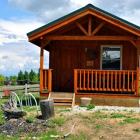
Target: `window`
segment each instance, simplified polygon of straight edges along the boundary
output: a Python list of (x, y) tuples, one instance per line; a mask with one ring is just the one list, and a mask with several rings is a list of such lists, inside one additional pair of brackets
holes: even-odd
[(122, 68), (122, 46), (120, 45), (102, 45), (101, 48), (101, 69), (104, 70), (121, 70)]

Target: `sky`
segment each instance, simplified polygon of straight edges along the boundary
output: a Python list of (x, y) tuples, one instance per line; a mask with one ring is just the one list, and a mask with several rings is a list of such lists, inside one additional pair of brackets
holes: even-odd
[[(98, 7), (104, 10), (140, 26), (140, 0), (0, 0), (0, 74), (5, 75), (3, 76), (18, 75), (19, 70), (30, 72), (31, 68), (37, 73), (40, 66), (40, 48), (35, 45), (31, 44), (28, 40), (26, 33), (27, 33), (41, 26), (61, 17), (90, 3), (97, 7)], [(46, 50), (44, 53), (44, 68), (49, 68), (49, 54)]]

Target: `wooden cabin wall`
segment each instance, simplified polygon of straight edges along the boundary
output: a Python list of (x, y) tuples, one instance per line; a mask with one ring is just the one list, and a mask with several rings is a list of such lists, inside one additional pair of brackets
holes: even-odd
[[(52, 42), (52, 46), (50, 46), (50, 52), (49, 69), (53, 69), (52, 86), (52, 90), (55, 91), (59, 91), (63, 88), (71, 87), (71, 91), (72, 90), (73, 84), (74, 79), (73, 81), (72, 75), (74, 78), (74, 73), (71, 72), (73, 71), (68, 71), (69, 68), (80, 69), (100, 69), (100, 61), (101, 49), (101, 45), (121, 45), (123, 46), (122, 53), (122, 70), (136, 70), (136, 54), (137, 49), (128, 41), (69, 41), (63, 40), (65, 41), (54, 41)], [(103, 28), (102, 28), (98, 34), (99, 35), (103, 34), (104, 35), (120, 35), (120, 34), (105, 27)], [(78, 28), (74, 28), (74, 29), (64, 34), (67, 35), (83, 35), (82, 31)], [(87, 55), (90, 50), (96, 50), (97, 54), (97, 58), (94, 60), (89, 60), (87, 56)], [(87, 61), (93, 61), (93, 66), (87, 66)], [(87, 52), (85, 52), (85, 48), (87, 48)], [(85, 27), (86, 29), (86, 24)], [(68, 91), (70, 90), (69, 88)]]

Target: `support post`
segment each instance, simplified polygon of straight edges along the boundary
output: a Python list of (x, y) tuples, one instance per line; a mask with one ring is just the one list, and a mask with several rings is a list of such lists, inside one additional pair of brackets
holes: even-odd
[(74, 93), (77, 93), (77, 70), (74, 70)]
[(44, 52), (43, 45), (43, 41), (41, 39), (41, 45), (40, 58), (40, 94), (43, 90), (43, 58)]
[(48, 92), (51, 92), (52, 84), (52, 72), (50, 68), (48, 71)]
[(136, 80), (137, 78), (136, 87), (136, 93), (138, 96), (139, 92), (139, 62), (140, 48), (140, 40), (138, 40), (137, 43), (137, 76)]

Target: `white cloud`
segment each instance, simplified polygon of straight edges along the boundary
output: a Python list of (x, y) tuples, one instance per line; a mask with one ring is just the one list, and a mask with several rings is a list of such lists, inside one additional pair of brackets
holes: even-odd
[(42, 23), (38, 22), (34, 19), (25, 19), (17, 20), (17, 19), (10, 21), (5, 20), (1, 19), (0, 20), (0, 45), (3, 45), (3, 43), (8, 43), (17, 42), (26, 41), (27, 39), (26, 33), (27, 33), (43, 25)]

